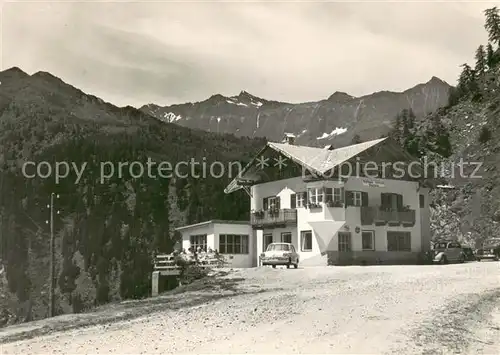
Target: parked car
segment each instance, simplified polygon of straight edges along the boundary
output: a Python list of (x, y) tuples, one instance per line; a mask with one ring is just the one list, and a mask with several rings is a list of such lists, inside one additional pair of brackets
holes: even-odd
[(496, 261), (500, 260), (500, 238), (491, 238), (486, 240), (483, 244), (482, 248), (479, 248), (476, 252), (476, 258), (479, 262), (483, 259), (490, 259)]
[(465, 259), (465, 261), (477, 261), (476, 256), (472, 248), (470, 247), (462, 247), (462, 249)]
[(299, 264), (299, 256), (294, 247), (291, 243), (270, 243), (265, 251), (260, 256), (260, 261), (262, 266), (270, 265), (274, 268), (278, 265), (282, 265), (288, 268), (292, 265), (297, 269)]
[(465, 256), (460, 243), (453, 241), (442, 241), (436, 242), (433, 246), (434, 255), (433, 262), (435, 263), (446, 264), (452, 262), (458, 262), (463, 263), (465, 260)]

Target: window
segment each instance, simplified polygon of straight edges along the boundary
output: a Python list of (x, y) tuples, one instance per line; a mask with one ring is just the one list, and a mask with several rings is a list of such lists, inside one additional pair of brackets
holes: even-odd
[(281, 234), (281, 242), (284, 243), (291, 243), (292, 236), (291, 232), (284, 232), (282, 233)]
[(266, 250), (269, 244), (271, 244), (273, 241), (273, 235), (271, 234), (264, 234), (263, 237), (263, 250)]
[(445, 243), (438, 243), (434, 244), (434, 249), (446, 249), (447, 245), (446, 241)]
[(351, 234), (348, 232), (338, 232), (338, 248), (339, 252), (350, 252), (351, 250)]
[(306, 193), (304, 192), (299, 192), (298, 194), (297, 192), (296, 201), (297, 202), (296, 205), (298, 207), (304, 207), (305, 205), (306, 197)]
[(312, 251), (312, 231), (301, 231), (301, 251)]
[(333, 201), (343, 201), (344, 199), (344, 188), (334, 188), (333, 191)]
[(374, 250), (374, 231), (362, 231), (362, 250)]
[(314, 204), (320, 204), (322, 201), (323, 203), (323, 189), (321, 188), (311, 188), (308, 190), (309, 198), (309, 203)]
[(267, 247), (266, 251), (290, 251), (290, 246), (287, 244), (272, 244)]
[(203, 251), (206, 251), (207, 247), (207, 235), (205, 234), (203, 235), (191, 235), (190, 238), (190, 243), (192, 248), (194, 248), (194, 250), (197, 250), (199, 246)]
[(295, 209), (297, 204), (297, 195), (295, 194), (291, 194), (290, 197), (290, 207), (291, 209)]
[(273, 210), (277, 208), (277, 198), (275, 197), (272, 197), (268, 198), (268, 208), (269, 210)]
[(411, 251), (411, 232), (387, 232), (387, 245), (388, 251)]
[(363, 206), (368, 206), (368, 194), (367, 192), (357, 191), (347, 191), (345, 192), (346, 196), (346, 205), (349, 206), (354, 206), (358, 207)]
[(421, 194), (419, 196), (419, 206), (420, 208), (424, 208), (425, 204), (425, 196)]
[(353, 205), (358, 207), (362, 205), (362, 196), (361, 192), (357, 191), (354, 191), (353, 194)]
[(325, 202), (331, 201), (335, 201), (333, 199), (333, 189), (331, 188), (326, 188), (325, 191)]
[(403, 196), (399, 194), (391, 193), (382, 193), (381, 196), (381, 204), (383, 208), (394, 210), (400, 210), (403, 206)]
[(279, 209), (280, 207), (280, 198), (277, 196), (270, 196), (272, 197), (267, 197), (263, 199), (263, 210), (268, 210)]
[(221, 234), (220, 234), (219, 237), (219, 252), (222, 254), (249, 254), (248, 241), (249, 237), (246, 235)]

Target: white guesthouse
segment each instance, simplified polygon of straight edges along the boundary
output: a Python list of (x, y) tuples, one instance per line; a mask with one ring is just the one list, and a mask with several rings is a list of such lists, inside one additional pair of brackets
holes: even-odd
[(318, 148), (295, 145), (291, 136), (287, 136), (284, 143), (269, 142), (228, 186), (225, 190), (227, 194), (243, 188), (251, 197), (250, 222), (212, 221), (179, 228), (183, 236), (183, 247), (205, 245), (226, 255), (233, 267), (248, 267), (257, 266), (259, 257), (270, 242), (288, 242), (293, 244), (300, 255), (300, 265), (399, 263), (416, 263), (419, 254), (430, 249), (430, 215), (428, 199), (429, 181), (422, 178), (425, 174), (421, 167), (415, 164), (416, 159), (405, 152), (390, 139), (384, 138), (336, 149), (330, 147)]

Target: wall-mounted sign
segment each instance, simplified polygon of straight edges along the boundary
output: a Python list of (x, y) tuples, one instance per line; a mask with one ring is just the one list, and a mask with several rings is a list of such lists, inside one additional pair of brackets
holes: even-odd
[(360, 231), (360, 227), (356, 227), (355, 230), (356, 233), (359, 233)]
[(362, 179), (362, 183), (364, 186), (375, 187), (385, 187), (385, 184), (381, 181), (373, 179)]

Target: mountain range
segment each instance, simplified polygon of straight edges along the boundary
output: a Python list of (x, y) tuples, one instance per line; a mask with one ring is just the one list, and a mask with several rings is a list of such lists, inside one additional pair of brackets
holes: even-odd
[(341, 146), (348, 145), (356, 134), (363, 141), (377, 138), (388, 133), (393, 126), (396, 115), (404, 109), (412, 109), (417, 118), (421, 118), (447, 104), (451, 85), (436, 77), (432, 77), (428, 82), (420, 84), (402, 92), (382, 91), (360, 97), (355, 97), (343, 92), (336, 92), (326, 99), (314, 102), (297, 103), (297, 104), (267, 100), (242, 91), (236, 96), (227, 97), (219, 94), (214, 95), (201, 102), (178, 104), (164, 107), (153, 104), (144, 105), (140, 109), (162, 121), (218, 133), (231, 133), (237, 136), (262, 137), (275, 141), (281, 140), (285, 132), (295, 134), (297, 144), (315, 146), (330, 144)]

